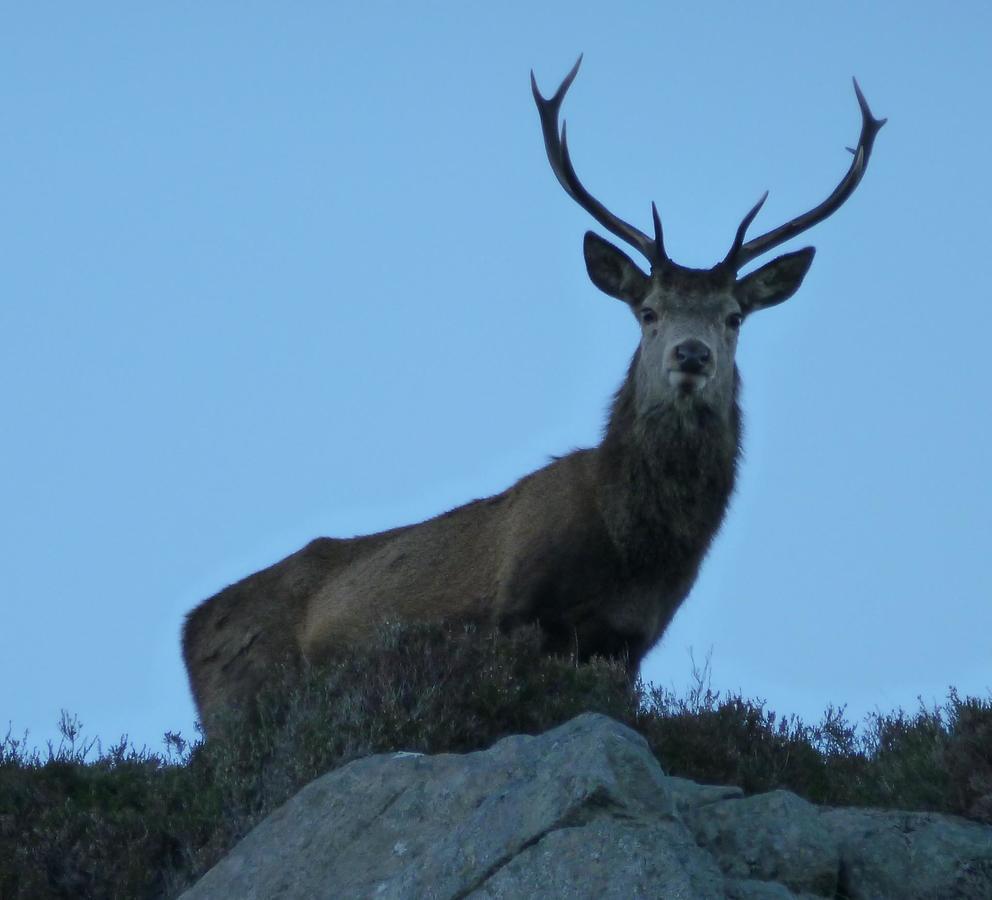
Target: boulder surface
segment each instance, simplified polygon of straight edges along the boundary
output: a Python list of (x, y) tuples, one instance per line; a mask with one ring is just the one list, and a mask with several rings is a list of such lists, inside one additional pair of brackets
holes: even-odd
[(745, 798), (739, 788), (707, 786), (665, 775), (642, 736), (603, 715), (585, 714), (539, 736), (509, 736), (485, 751), (461, 755), (382, 754), (353, 762), (315, 780), (259, 824), (185, 894), (185, 900), (359, 898), (624, 898), (776, 900), (783, 898), (943, 898), (992, 898), (992, 828), (955, 817), (922, 813), (817, 807), (784, 790)]

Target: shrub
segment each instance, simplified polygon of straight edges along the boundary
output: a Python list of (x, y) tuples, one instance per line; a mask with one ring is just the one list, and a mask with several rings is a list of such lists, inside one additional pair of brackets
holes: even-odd
[(694, 672), (694, 684), (685, 695), (628, 681), (622, 664), (600, 660), (583, 663), (541, 655), (539, 632), (524, 628), (508, 636), (469, 628), (386, 626), (373, 645), (298, 678), (287, 669), (274, 672), (251, 719), (230, 718), (223, 731), (232, 737), (188, 744), (180, 735), (167, 733), (165, 753), (137, 751), (123, 739), (107, 750), (83, 738), (79, 720), (63, 714), (60, 745), (40, 754), (9, 734), (0, 744), (0, 897), (143, 898), (173, 896), (204, 872), (264, 816), (316, 776), (358, 757), (387, 751), (464, 752), (481, 749), (510, 733), (539, 733), (590, 709), (610, 715), (643, 733), (667, 772), (705, 782), (738, 784), (750, 792), (786, 787), (815, 802), (954, 812), (992, 823), (992, 701), (950, 695), (946, 705), (871, 717), (861, 731), (846, 720), (843, 708), (830, 708), (815, 727), (766, 710), (764, 702), (711, 690), (708, 665)]

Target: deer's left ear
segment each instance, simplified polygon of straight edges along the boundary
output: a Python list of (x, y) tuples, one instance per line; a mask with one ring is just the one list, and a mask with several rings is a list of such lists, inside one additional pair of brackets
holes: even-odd
[(749, 313), (781, 303), (793, 295), (799, 288), (811, 264), (815, 251), (814, 247), (808, 247), (798, 251), (784, 255), (775, 259), (741, 279), (735, 286), (735, 295), (745, 315)]

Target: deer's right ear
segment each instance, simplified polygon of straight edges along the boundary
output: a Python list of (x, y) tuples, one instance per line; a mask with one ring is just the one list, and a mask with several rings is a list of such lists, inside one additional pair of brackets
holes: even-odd
[(586, 232), (584, 239), (584, 255), (588, 274), (595, 286), (609, 295), (633, 305), (637, 305), (642, 301), (650, 279), (624, 252), (592, 232)]

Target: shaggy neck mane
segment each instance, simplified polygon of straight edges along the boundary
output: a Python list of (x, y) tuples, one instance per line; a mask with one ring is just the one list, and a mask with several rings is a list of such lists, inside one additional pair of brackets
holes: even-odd
[(740, 411), (737, 399), (739, 382), (736, 371), (733, 397), (729, 409), (719, 409), (695, 400), (660, 406), (646, 415), (637, 414), (635, 373), (639, 360), (639, 349), (634, 355), (626, 378), (615, 397), (597, 458), (599, 494), (597, 501), (608, 531), (628, 576), (649, 575), (661, 569), (672, 574), (686, 569), (687, 577), (698, 565), (720, 525), (733, 488), (740, 451)]

